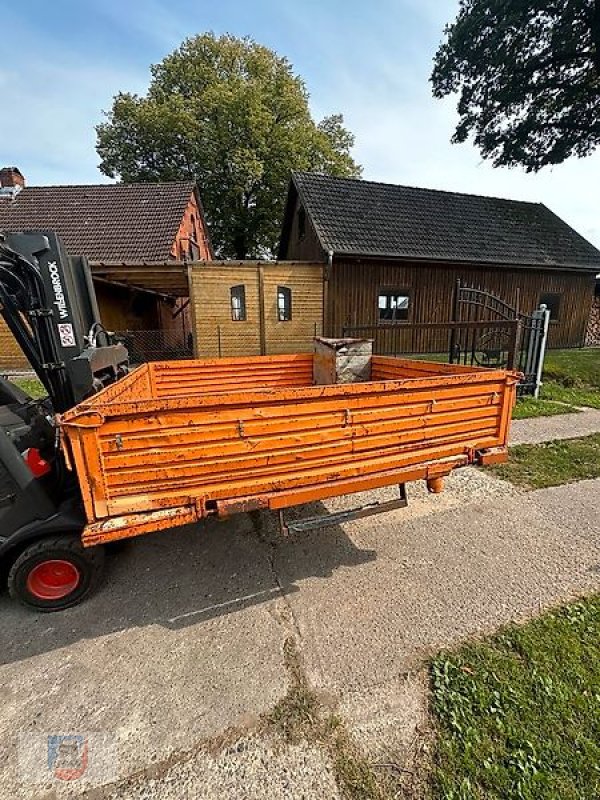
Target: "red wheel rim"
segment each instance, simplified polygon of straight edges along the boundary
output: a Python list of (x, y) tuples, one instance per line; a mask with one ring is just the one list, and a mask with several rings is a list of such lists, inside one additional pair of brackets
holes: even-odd
[(76, 589), (80, 581), (80, 572), (72, 562), (59, 559), (54, 559), (41, 562), (34, 567), (30, 572), (27, 579), (27, 589), (32, 595), (41, 600), (55, 600), (64, 598)]

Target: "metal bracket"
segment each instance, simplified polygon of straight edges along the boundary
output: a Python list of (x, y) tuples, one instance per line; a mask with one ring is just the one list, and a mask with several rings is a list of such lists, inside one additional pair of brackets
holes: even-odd
[(399, 498), (391, 501), (370, 503), (365, 505), (342, 511), (318, 515), (289, 522), (285, 522), (283, 510), (279, 510), (279, 524), (282, 535), (287, 536), (291, 533), (301, 532), (312, 530), (378, 514), (397, 509), (406, 507), (408, 503), (405, 484), (401, 483), (399, 487)]

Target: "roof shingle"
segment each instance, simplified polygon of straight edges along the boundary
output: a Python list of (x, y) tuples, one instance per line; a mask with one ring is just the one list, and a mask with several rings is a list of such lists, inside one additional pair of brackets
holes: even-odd
[(149, 262), (168, 259), (186, 207), (195, 186), (193, 181), (185, 182), (24, 187), (14, 198), (0, 197), (0, 231), (53, 230), (57, 232), (69, 254), (86, 256), (92, 261)]
[[(310, 173), (293, 173), (292, 182), (315, 228), (324, 251), (340, 254), (513, 265), (548, 267), (565, 267), (600, 271), (600, 251), (542, 204), (326, 176)], [(280, 257), (286, 257), (290, 220), (285, 220)]]

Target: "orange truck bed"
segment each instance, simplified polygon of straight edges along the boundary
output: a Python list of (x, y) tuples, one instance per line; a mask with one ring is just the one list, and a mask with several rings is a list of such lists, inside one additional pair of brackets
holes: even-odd
[(224, 515), (263, 508), (279, 509), (332, 496), (424, 478), (436, 490), (440, 479), (459, 466), (504, 460), (518, 373), (373, 355), (370, 382), (313, 386), (313, 354), (148, 363), (61, 416), (60, 423), (67, 457), (79, 477), (88, 523), (82, 538), (86, 546), (195, 521), (209, 515)]

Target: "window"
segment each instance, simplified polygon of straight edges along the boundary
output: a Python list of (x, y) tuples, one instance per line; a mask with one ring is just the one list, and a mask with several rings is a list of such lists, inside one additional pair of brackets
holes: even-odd
[(550, 312), (550, 321), (558, 321), (560, 317), (561, 294), (557, 293), (541, 293), (539, 297), (539, 305), (546, 305), (546, 306)]
[(290, 321), (292, 318), (292, 299), (291, 288), (280, 286), (277, 289), (277, 298), (278, 320), (281, 321)]
[(297, 225), (298, 239), (300, 240), (304, 238), (306, 233), (306, 214), (305, 209), (301, 207), (298, 211), (297, 217), (298, 227)]
[(381, 290), (378, 297), (378, 312), (380, 321), (404, 321), (408, 320), (410, 300), (409, 295), (404, 290)]
[(188, 255), (191, 260), (197, 260), (199, 257), (199, 250), (196, 243), (196, 236), (195, 217), (192, 212), (190, 215), (190, 234), (188, 242)]
[(245, 285), (238, 285), (231, 287), (230, 292), (231, 314), (233, 321), (246, 321)]

